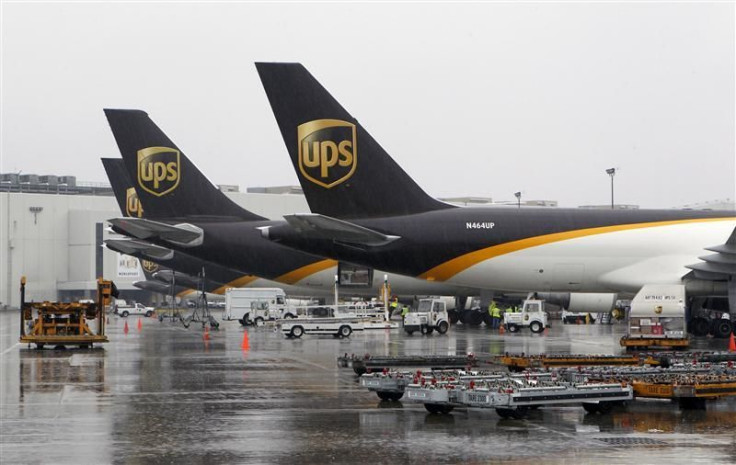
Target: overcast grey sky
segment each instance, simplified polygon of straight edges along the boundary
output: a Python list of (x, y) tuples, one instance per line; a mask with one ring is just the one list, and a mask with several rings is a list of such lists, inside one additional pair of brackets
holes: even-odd
[(509, 201), (519, 189), (527, 199), (557, 199), (563, 207), (610, 202), (610, 183), (604, 169), (617, 166), (616, 202), (659, 208), (736, 196), (734, 3), (699, 4), (667, 3), (318, 4), (64, 3), (7, 3), (2, 4), (2, 172), (72, 175), (83, 181), (107, 181), (99, 157), (120, 156), (101, 109), (106, 108), (140, 108), (148, 114), (215, 183), (248, 186), (298, 184), (253, 63), (257, 61), (300, 61), (431, 195), (440, 197), (474, 195)]

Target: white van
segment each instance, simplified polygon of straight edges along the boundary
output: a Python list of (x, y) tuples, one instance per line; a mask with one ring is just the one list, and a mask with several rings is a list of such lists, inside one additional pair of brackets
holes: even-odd
[(269, 309), (283, 308), (286, 303), (286, 295), (282, 288), (227, 288), (225, 295), (225, 308), (222, 315), (222, 319), (227, 320), (237, 320), (245, 326), (246, 322), (244, 318), (246, 314), (250, 313), (254, 302), (266, 302)]

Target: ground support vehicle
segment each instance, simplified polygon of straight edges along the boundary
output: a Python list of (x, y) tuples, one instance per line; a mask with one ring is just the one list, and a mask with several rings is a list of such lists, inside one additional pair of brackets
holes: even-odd
[(532, 356), (515, 355), (506, 354), (502, 356), (496, 357), (495, 362), (499, 364), (507, 366), (510, 371), (518, 372), (531, 369), (538, 369), (562, 367), (595, 366), (636, 366), (644, 364), (653, 365), (658, 365), (661, 363), (659, 359), (648, 356), (630, 355), (539, 355)]
[(354, 331), (362, 331), (365, 329), (363, 320), (357, 317), (326, 317), (322, 318), (299, 318), (279, 320), (280, 331), (287, 337), (300, 338), (305, 334), (324, 335), (332, 335), (336, 337), (349, 337)]
[[(21, 277), (21, 294), (20, 343), (34, 343), (37, 349), (41, 349), (48, 344), (61, 348), (70, 345), (75, 345), (81, 348), (90, 348), (95, 343), (109, 342), (105, 333), (105, 308), (109, 303), (112, 295), (117, 295), (117, 290), (111, 281), (98, 279), (97, 290), (97, 301), (93, 303), (68, 302), (25, 302), (25, 291), (26, 279)], [(90, 325), (90, 321), (97, 319), (96, 332)], [(25, 330), (28, 323), (28, 331)]]
[(669, 368), (621, 367), (616, 369), (604, 368), (587, 369), (583, 375), (570, 373), (569, 378), (583, 377), (587, 380), (592, 380), (602, 382), (624, 382), (633, 386), (635, 398), (648, 398), (667, 399), (678, 402), (681, 408), (696, 409), (705, 409), (705, 401), (736, 395), (736, 370), (732, 362), (709, 363), (681, 364), (675, 365)]
[(443, 356), (439, 355), (425, 356), (371, 356), (369, 353), (363, 356), (349, 355), (346, 354), (337, 358), (338, 366), (343, 367), (352, 368), (357, 375), (361, 375), (369, 372), (381, 371), (388, 370), (392, 368), (401, 368), (405, 369), (409, 368), (431, 370), (441, 370), (457, 368), (468, 368), (475, 367), (478, 363), (478, 359), (471, 355), (465, 356)]
[(267, 321), (273, 321), (283, 318), (284, 305), (271, 305), (269, 301), (265, 300), (251, 301), (251, 308), (249, 312), (245, 313), (240, 321), (244, 326), (247, 325), (262, 326)]
[[(243, 325), (247, 325), (246, 315), (252, 311), (254, 302), (265, 302), (269, 308), (283, 308), (286, 303), (286, 295), (282, 288), (228, 288), (225, 292), (225, 307), (222, 316), (222, 320), (237, 320)], [(255, 321), (256, 315), (251, 315), (248, 320)]]
[(140, 315), (150, 317), (153, 315), (155, 309), (151, 307), (144, 306), (143, 304), (136, 302), (132, 302), (134, 303), (124, 305), (116, 304), (114, 309), (114, 313), (122, 317), (126, 317), (130, 315)]
[(704, 409), (707, 400), (736, 395), (736, 375), (679, 375), (674, 374), (662, 376), (651, 376), (632, 381), (635, 396), (645, 398), (662, 398), (676, 401), (684, 408), (691, 408)]
[(421, 299), (417, 307), (410, 309), (404, 318), (404, 331), (410, 335), (417, 331), (423, 334), (432, 334), (435, 330), (440, 334), (445, 334), (448, 330), (450, 325), (445, 301), (440, 299)]
[(388, 401), (398, 401), (403, 397), (405, 389), (413, 380), (413, 375), (408, 372), (403, 373), (399, 372), (387, 373), (380, 377), (368, 375), (361, 376), (360, 381), (360, 386), (366, 388), (371, 392), (375, 392), (381, 400)]
[(736, 362), (736, 352), (700, 352), (696, 353), (676, 352), (643, 352), (638, 354), (618, 355), (540, 355), (508, 354), (493, 357), (485, 362), (489, 363), (507, 366), (510, 371), (518, 372), (531, 369), (535, 370), (568, 367), (593, 367), (598, 366), (602, 367), (647, 366), (660, 366), (664, 368), (679, 366), (707, 363)]
[(429, 404), (428, 411), (435, 413), (447, 413), (457, 406), (497, 408), (502, 416), (522, 417), (527, 408), (545, 405), (555, 405), (580, 402), (588, 413), (606, 413), (620, 400), (616, 386), (628, 387), (635, 398), (666, 398), (678, 402), (682, 408), (703, 408), (705, 400), (736, 395), (736, 369), (732, 362), (677, 364), (667, 368), (652, 366), (617, 366), (571, 367), (511, 374), (507, 373), (463, 370), (440, 370), (428, 372), (388, 371), (369, 373), (361, 376), (360, 385), (377, 394), (383, 400), (395, 400), (403, 398)]
[(477, 408), (494, 408), (500, 417), (523, 418), (529, 409), (546, 406), (578, 404), (595, 405), (586, 409), (601, 408), (598, 404), (606, 404), (606, 408), (614, 402), (623, 402), (633, 399), (633, 390), (631, 386), (615, 383), (572, 383), (544, 375), (536, 376), (530, 373), (528, 377), (511, 376), (477, 377), (469, 380), (447, 378), (438, 380), (434, 377), (421, 376), (413, 383), (406, 386), (405, 393), (407, 400), (423, 403), (426, 409), (431, 413), (448, 413), (458, 406)]
[(524, 301), (520, 312), (506, 312), (503, 316), (503, 323), (504, 329), (511, 333), (518, 332), (521, 328), (528, 327), (534, 333), (541, 333), (549, 326), (547, 313), (543, 309), (545, 301), (533, 299), (528, 299)]
[(685, 285), (644, 285), (632, 301), (627, 323), (627, 334), (621, 338), (620, 344), (628, 349), (633, 348), (663, 347), (668, 348), (687, 348), (689, 344), (689, 339), (687, 334), (685, 308)]

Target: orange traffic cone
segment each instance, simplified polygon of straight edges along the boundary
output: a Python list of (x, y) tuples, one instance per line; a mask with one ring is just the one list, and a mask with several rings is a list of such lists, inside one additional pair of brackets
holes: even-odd
[(205, 330), (203, 335), (203, 339), (206, 341), (210, 341), (209, 326), (205, 325)]
[(241, 349), (244, 350), (249, 350), (249, 344), (248, 335), (248, 331), (244, 329), (244, 333), (241, 345)]
[(729, 345), (729, 349), (728, 347), (729, 352), (736, 352), (736, 343), (733, 332), (732, 332), (730, 336)]
[(503, 334), (505, 333), (505, 329), (503, 324), (502, 323), (499, 327), (499, 334)]
[(129, 330), (129, 328), (127, 320), (126, 319), (123, 330), (125, 334), (128, 334)]
[(141, 331), (142, 329), (142, 322), (139, 316), (137, 323), (137, 327), (138, 331)]

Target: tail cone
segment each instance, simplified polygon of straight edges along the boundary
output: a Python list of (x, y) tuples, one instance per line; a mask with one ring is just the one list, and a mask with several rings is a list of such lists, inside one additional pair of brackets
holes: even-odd
[(124, 334), (128, 334), (129, 330), (129, 328), (127, 320), (126, 319), (123, 330)]
[(736, 343), (733, 332), (732, 332), (730, 336), (729, 345), (729, 349), (728, 347), (729, 352), (736, 352)]

